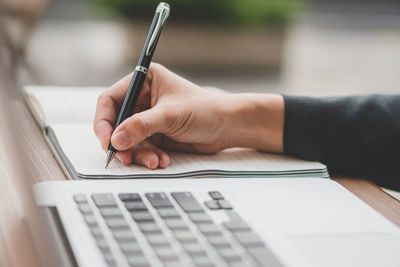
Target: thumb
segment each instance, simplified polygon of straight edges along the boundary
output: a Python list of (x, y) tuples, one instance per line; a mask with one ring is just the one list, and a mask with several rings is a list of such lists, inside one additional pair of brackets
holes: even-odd
[(164, 112), (154, 106), (153, 108), (135, 114), (128, 118), (120, 124), (114, 132), (111, 138), (111, 142), (114, 148), (118, 150), (124, 150), (128, 149), (141, 142), (148, 137), (156, 133), (162, 133), (166, 132), (168, 126), (167, 125)]

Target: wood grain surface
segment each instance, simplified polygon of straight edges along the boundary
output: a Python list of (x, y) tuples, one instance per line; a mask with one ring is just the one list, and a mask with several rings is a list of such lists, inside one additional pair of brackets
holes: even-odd
[[(42, 136), (40, 130), (22, 100), (18, 99), (8, 99), (8, 109), (13, 111), (12, 121), (17, 122), (10, 127), (3, 115), (0, 121), (0, 145), (4, 151), (12, 151), (16, 153), (0, 153), (0, 192), (1, 196), (0, 207), (0, 266), (35, 267), (40, 265), (32, 237), (32, 231), (39, 231), (40, 226), (36, 229), (29, 228), (27, 221), (38, 215), (34, 215), (35, 208), (31, 192), (31, 188), (34, 183), (42, 181), (65, 179)], [(373, 183), (360, 179), (339, 177), (334, 179), (397, 225), (400, 226), (400, 202), (389, 196)]]

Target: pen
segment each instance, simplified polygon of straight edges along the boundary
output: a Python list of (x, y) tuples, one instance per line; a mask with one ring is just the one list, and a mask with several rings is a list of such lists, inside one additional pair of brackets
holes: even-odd
[[(126, 119), (131, 116), (146, 77), (146, 74), (150, 64), (164, 25), (169, 15), (170, 9), (168, 3), (161, 2), (157, 7), (155, 14), (140, 57), (137, 65), (135, 69), (120, 111), (116, 122), (113, 129), (115, 129)], [(108, 149), (105, 169), (108, 167), (117, 151), (110, 142)]]

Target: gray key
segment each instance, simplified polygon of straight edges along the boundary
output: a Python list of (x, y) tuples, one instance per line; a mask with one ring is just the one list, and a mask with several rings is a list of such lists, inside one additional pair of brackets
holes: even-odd
[(153, 246), (168, 246), (169, 244), (168, 240), (167, 239), (164, 235), (160, 234), (151, 234), (146, 236), (148, 242)]
[(264, 246), (264, 243), (255, 233), (251, 232), (235, 232), (234, 235), (236, 238), (243, 246), (248, 247)]
[(131, 242), (120, 243), (120, 248), (122, 252), (126, 255), (143, 255), (143, 253), (141, 249), (139, 244), (135, 241), (131, 241)]
[(98, 225), (97, 220), (94, 215), (90, 214), (86, 215), (84, 215), (84, 218), (87, 224), (91, 227), (99, 226)]
[(204, 249), (201, 245), (201, 244), (197, 242), (195, 243), (189, 243), (184, 245), (184, 248), (188, 254), (192, 256), (199, 255), (206, 255), (206, 251)]
[(178, 192), (174, 193), (170, 193), (182, 209), (186, 212), (199, 212), (203, 211), (203, 208), (201, 206), (193, 196), (190, 192)]
[(100, 212), (103, 217), (121, 217), (123, 216), (122, 213), (118, 207), (106, 207), (104, 208), (100, 208)]
[(186, 224), (182, 219), (177, 219), (174, 218), (170, 219), (165, 219), (164, 221), (165, 223), (169, 228), (173, 230), (180, 229), (186, 229), (188, 228)]
[(137, 193), (121, 193), (123, 194), (119, 194), (119, 199), (120, 197), (121, 201), (141, 201), (141, 198), (139, 194)]
[(141, 221), (152, 221), (154, 220), (152, 216), (149, 212), (145, 211), (139, 211), (137, 212), (131, 212), (131, 216), (134, 220), (138, 222)]
[(144, 256), (140, 256), (132, 255), (127, 258), (128, 263), (130, 267), (146, 267), (150, 266), (149, 262), (147, 260)]
[(212, 199), (217, 200), (224, 199), (224, 198), (220, 192), (218, 191), (209, 191), (208, 193), (211, 197)]
[(136, 239), (133, 234), (129, 229), (116, 229), (112, 231), (112, 233), (115, 239), (119, 242), (131, 242), (136, 240)]
[(244, 221), (240, 220), (236, 220), (232, 221), (223, 223), (224, 227), (225, 227), (229, 230), (233, 232), (244, 231), (248, 231), (252, 230), (250, 228)]
[(152, 222), (144, 222), (146, 223), (142, 223), (138, 224), (138, 225), (140, 229), (143, 233), (150, 233), (161, 232), (161, 229), (156, 223)]
[(230, 247), (230, 243), (229, 242), (224, 236), (220, 235), (214, 235), (210, 236), (207, 236), (207, 240), (209, 241), (212, 246), (219, 248), (226, 247)]
[(254, 258), (254, 260), (260, 264), (260, 266), (271, 267), (284, 267), (270, 250), (264, 247), (254, 247), (248, 249), (249, 254)]
[(93, 200), (96, 205), (96, 206), (100, 207), (111, 206), (115, 206), (117, 205), (114, 198), (112, 194), (93, 194), (92, 197)]
[(211, 200), (213, 201), (206, 201), (205, 204), (208, 208), (212, 210), (216, 210), (220, 209), (220, 207), (217, 201), (215, 200)]
[(223, 249), (219, 249), (218, 251), (220, 255), (224, 260), (228, 262), (232, 262), (241, 260), (240, 256), (238, 255), (236, 251), (231, 248), (221, 248)]
[(85, 195), (83, 194), (75, 194), (73, 197), (75, 202), (79, 204), (82, 203), (87, 203), (87, 199)]
[(125, 207), (128, 208), (126, 209), (130, 211), (143, 210), (147, 210), (147, 208), (143, 202), (141, 201), (128, 201), (130, 202), (125, 202)]
[(177, 260), (168, 260), (170, 261), (163, 262), (163, 266), (166, 267), (184, 267), (184, 265), (182, 265), (182, 263)]
[(97, 244), (101, 251), (102, 250), (104, 252), (109, 251), (109, 247), (105, 239), (98, 239), (97, 242)]
[(219, 208), (226, 209), (232, 209), (232, 208), (231, 204), (227, 201), (222, 199), (223, 200), (219, 200), (217, 201), (219, 206), (221, 207)]
[(82, 214), (92, 214), (92, 210), (89, 204), (87, 203), (83, 203), (79, 204), (79, 209)]
[(209, 257), (205, 255), (198, 257), (193, 257), (192, 259), (195, 265), (199, 267), (211, 267), (215, 266)]
[(124, 218), (105, 218), (106, 222), (109, 227), (109, 228), (113, 229), (124, 228), (129, 228), (129, 224), (127, 222)]
[(170, 207), (174, 207), (168, 198), (168, 196), (164, 193), (156, 192), (158, 193), (146, 193), (145, 195), (150, 202), (154, 208), (158, 209), (159, 208)]
[(181, 231), (175, 231), (174, 234), (177, 240), (181, 242), (182, 243), (188, 243), (197, 242), (197, 238), (196, 237), (193, 233), (188, 230), (185, 230)]
[(208, 214), (204, 213), (192, 213), (188, 215), (192, 221), (196, 223), (212, 223), (211, 217)]
[(109, 266), (116, 266), (116, 262), (112, 254), (110, 253), (112, 252), (106, 252), (105, 254), (104, 252), (104, 256), (103, 254), (105, 260)]
[(153, 249), (155, 250), (155, 254), (163, 261), (177, 260), (178, 258), (174, 250), (170, 247), (160, 247)]
[(91, 230), (92, 235), (97, 239), (102, 238), (103, 238), (103, 234), (101, 230), (97, 225), (96, 227), (92, 227)]
[(217, 226), (213, 224), (199, 224), (198, 227), (201, 232), (205, 235), (221, 235), (221, 232)]
[(161, 208), (163, 209), (158, 209), (158, 214), (159, 212), (160, 217), (165, 218), (175, 218), (180, 217), (180, 216), (177, 210), (173, 208)]

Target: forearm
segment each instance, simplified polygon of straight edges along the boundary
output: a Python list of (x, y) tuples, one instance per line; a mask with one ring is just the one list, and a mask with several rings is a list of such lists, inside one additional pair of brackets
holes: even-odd
[(231, 131), (230, 134), (230, 146), (247, 147), (253, 148), (259, 150), (282, 153), (283, 151), (283, 138), (284, 116), (284, 101), (282, 95), (266, 94), (234, 94), (229, 97), (227, 107), (229, 107), (229, 117), (231, 118), (229, 122)]

